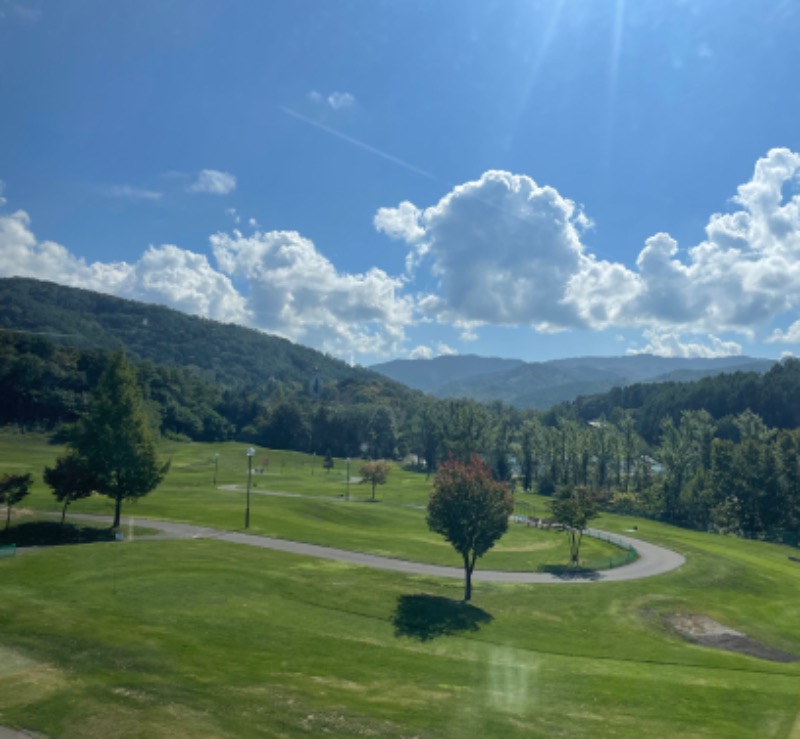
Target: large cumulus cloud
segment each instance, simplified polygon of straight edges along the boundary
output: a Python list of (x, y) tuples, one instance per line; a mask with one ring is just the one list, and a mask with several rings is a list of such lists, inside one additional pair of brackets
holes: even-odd
[(260, 327), (341, 355), (347, 353), (384, 354), (398, 351), (405, 337), (404, 329), (413, 319), (413, 300), (400, 294), (402, 281), (375, 267), (362, 274), (341, 273), (309, 240), (296, 232), (272, 231), (245, 236), (239, 232), (232, 234), (219, 233), (211, 237), (213, 252), (221, 270), (235, 278), (245, 279), (248, 284), (248, 306), (254, 323)]
[[(439, 281), (439, 290), (420, 304), (441, 320), (531, 326), (540, 330), (579, 328), (637, 328), (649, 331), (649, 345), (664, 352), (690, 346), (675, 339), (682, 332), (708, 335), (708, 352), (735, 351), (739, 345), (709, 335), (732, 331), (751, 336), (778, 317), (796, 316), (800, 305), (800, 195), (795, 191), (800, 171), (800, 155), (787, 149), (774, 149), (756, 163), (752, 178), (737, 189), (731, 212), (713, 214), (707, 222), (705, 240), (684, 252), (667, 232), (655, 234), (646, 241), (633, 266), (600, 259), (584, 246), (580, 237), (587, 220), (576, 204), (551, 187), (541, 186), (529, 177), (491, 170), (477, 180), (456, 187), (436, 204), (425, 209), (409, 202), (377, 211), (374, 222), (377, 229), (410, 245), (408, 264), (415, 270), (428, 260)], [(797, 341), (798, 330), (774, 331), (772, 341)], [(672, 336), (672, 341), (652, 341), (655, 336)], [(696, 344), (691, 344), (690, 353), (704, 351)]]
[(532, 324), (543, 330), (580, 325), (582, 321), (574, 306), (565, 300), (567, 282), (580, 268), (583, 250), (579, 232), (583, 219), (575, 204), (551, 187), (542, 187), (529, 177), (501, 171), (488, 171), (479, 180), (456, 187), (436, 204), (424, 210), (406, 202), (394, 209), (382, 208), (375, 217), (375, 226), (394, 238), (402, 238), (413, 247), (409, 264), (419, 263), (427, 255), (441, 284), (440, 309), (446, 319), (505, 325)]

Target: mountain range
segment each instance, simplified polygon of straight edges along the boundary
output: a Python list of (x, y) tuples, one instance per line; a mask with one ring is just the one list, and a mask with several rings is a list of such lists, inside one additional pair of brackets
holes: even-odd
[(737, 356), (706, 358), (663, 357), (645, 354), (627, 356), (571, 358), (529, 363), (521, 360), (452, 355), (431, 359), (399, 360), (373, 365), (372, 369), (409, 386), (440, 397), (467, 397), (486, 402), (498, 400), (520, 408), (545, 409), (559, 403), (641, 382), (688, 382), (723, 373), (755, 371), (761, 373), (768, 371), (774, 364), (774, 360)]
[(124, 349), (131, 357), (189, 369), (198, 379), (227, 388), (262, 389), (269, 396), (279, 386), (290, 392), (301, 392), (315, 383), (351, 388), (347, 395), (391, 397), (394, 404), (411, 401), (409, 387), (438, 397), (468, 397), (485, 402), (498, 400), (520, 408), (544, 409), (566, 401), (641, 382), (694, 381), (725, 372), (767, 372), (775, 361), (741, 356), (717, 358), (669, 358), (642, 354), (618, 357), (584, 357), (528, 363), (518, 359), (489, 358), (472, 355), (453, 355), (421, 360), (395, 360), (367, 368), (354, 367), (315, 350), (260, 331), (192, 316), (165, 307), (128, 300), (30, 278), (0, 278), (0, 329), (47, 336), (57, 342), (83, 349)]

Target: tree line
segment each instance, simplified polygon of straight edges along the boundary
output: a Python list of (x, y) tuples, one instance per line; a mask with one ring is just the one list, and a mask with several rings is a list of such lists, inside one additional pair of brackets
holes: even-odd
[[(322, 379), (319, 388), (277, 383), (236, 390), (207, 382), (185, 369), (147, 362), (131, 362), (149, 426), (163, 435), (202, 441), (240, 440), (266, 447), (315, 453), (323, 460), (338, 457), (402, 460), (429, 475), (450, 459), (467, 464), (475, 452), (481, 456), (495, 480), (550, 496), (580, 487), (590, 489), (603, 506), (620, 512), (648, 516), (683, 526), (797, 543), (800, 520), (800, 431), (800, 361), (791, 359), (776, 364), (767, 374), (735, 373), (688, 383), (664, 383), (623, 388), (544, 411), (520, 410), (499, 402), (483, 403), (468, 399), (438, 399), (367, 378)], [(0, 406), (0, 422), (25, 428), (62, 429), (63, 438), (83, 414), (113, 354), (58, 345), (41, 336), (0, 332), (0, 392), (7, 401)]]

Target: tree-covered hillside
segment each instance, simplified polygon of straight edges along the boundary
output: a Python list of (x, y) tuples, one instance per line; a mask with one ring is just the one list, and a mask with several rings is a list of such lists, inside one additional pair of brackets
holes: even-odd
[(566, 413), (586, 421), (611, 414), (615, 409), (630, 410), (636, 419), (637, 431), (651, 444), (659, 437), (661, 421), (667, 416), (677, 423), (682, 411), (706, 410), (716, 422), (749, 410), (761, 417), (768, 427), (791, 430), (800, 427), (800, 360), (784, 358), (764, 374), (757, 372), (737, 372), (704, 378), (696, 382), (641, 383), (613, 389), (609, 392), (580, 398), (573, 403), (562, 406), (556, 413)]
[(130, 358), (187, 368), (202, 380), (228, 388), (261, 388), (271, 392), (279, 384), (295, 390), (306, 387), (317, 376), (323, 386), (345, 380), (354, 380), (376, 384), (389, 393), (402, 392), (399, 384), (368, 370), (355, 367), (311, 349), (259, 331), (191, 316), (169, 308), (126, 300), (94, 292), (26, 278), (0, 278), (0, 329), (46, 335), (55, 342), (83, 349), (124, 350)]
[(173, 310), (35, 280), (14, 278), (0, 280), (0, 391), (4, 400), (0, 409), (0, 423), (47, 429), (75, 421), (85, 410), (110, 353), (123, 350), (135, 366), (141, 388), (150, 405), (153, 421), (164, 434), (176, 434), (199, 440), (239, 439), (280, 448), (292, 448), (346, 456), (380, 448), (386, 457), (398, 452), (397, 431), (424, 396), (372, 371), (349, 365), (306, 347), (253, 330), (189, 316)]
[[(373, 373), (257, 332), (185, 316), (174, 311), (27, 280), (0, 280), (0, 320), (15, 327), (0, 334), (0, 423), (51, 430), (75, 421), (90, 408), (97, 381), (112, 354), (123, 346), (133, 364), (151, 422), (164, 434), (209, 441), (233, 439), (266, 447), (314, 452), (320, 460), (336, 457), (399, 458), (411, 454), (421, 470), (430, 473), (449, 459), (467, 461), (478, 452), (499, 482), (551, 495), (583, 487), (611, 510), (649, 516), (684, 526), (797, 543), (800, 533), (800, 360), (788, 359), (776, 364), (767, 374), (736, 372), (689, 383), (638, 384), (541, 411), (466, 399), (432, 398)], [(262, 374), (258, 362), (270, 369)]]

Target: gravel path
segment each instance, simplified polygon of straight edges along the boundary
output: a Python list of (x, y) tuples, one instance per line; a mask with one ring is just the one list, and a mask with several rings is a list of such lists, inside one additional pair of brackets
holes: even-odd
[[(347, 562), (359, 565), (411, 574), (463, 579), (463, 568), (437, 565), (397, 559), (347, 550), (239, 532), (228, 531), (196, 525), (148, 519), (129, 519), (126, 523), (162, 530), (161, 535), (138, 537), (139, 540), (168, 539), (213, 539), (302, 555)], [(686, 561), (683, 556), (671, 550), (629, 537), (617, 536), (620, 540), (636, 548), (639, 558), (631, 563), (611, 570), (594, 572), (589, 575), (576, 574), (560, 575), (536, 572), (516, 572), (475, 569), (472, 580), (481, 581), (520, 583), (591, 583), (630, 580), (651, 577), (671, 571), (681, 566)], [(85, 514), (71, 514), (69, 518), (111, 522), (112, 516)]]

